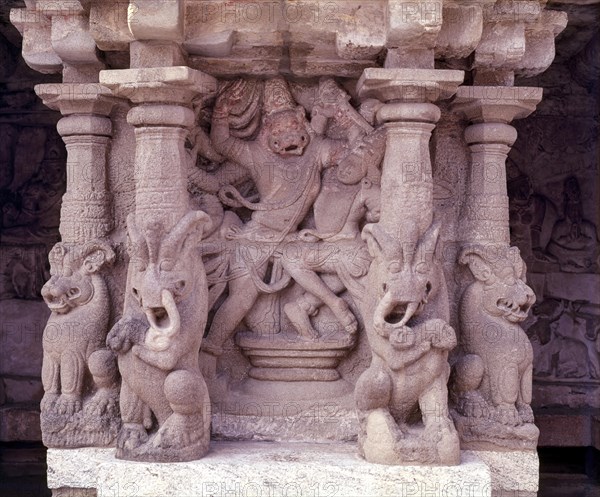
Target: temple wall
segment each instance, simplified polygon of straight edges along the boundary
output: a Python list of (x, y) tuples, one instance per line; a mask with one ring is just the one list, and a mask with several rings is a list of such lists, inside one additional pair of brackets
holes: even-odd
[[(525, 326), (534, 347), (534, 409), (548, 424), (541, 424), (541, 445), (552, 445), (559, 442), (550, 432), (555, 408), (599, 409), (600, 355), (600, 272), (598, 260), (599, 195), (598, 108), (598, 69), (591, 54), (598, 54), (597, 38), (579, 52), (560, 56), (550, 69), (536, 79), (521, 79), (521, 85), (544, 87), (545, 98), (530, 118), (513, 123), (520, 134), (508, 162), (508, 186), (511, 199), (511, 235), (528, 265), (528, 281), (539, 299)], [(59, 82), (58, 76), (43, 76), (25, 67), (18, 47), (1, 37), (0, 135), (2, 139), (0, 185), (3, 218), (0, 239), (0, 307), (2, 314), (0, 362), (0, 441), (40, 440), (37, 404), (43, 394), (39, 378), (41, 365), (41, 334), (49, 312), (39, 297), (40, 287), (48, 277), (46, 255), (58, 237), (59, 198), (64, 192), (65, 149), (61, 139), (54, 130), (60, 115), (43, 106), (32, 90), (34, 84)], [(442, 221), (443, 258), (450, 294), (459, 295), (467, 284), (461, 271), (455, 268), (459, 237), (458, 219), (464, 206), (469, 154), (463, 135), (466, 124), (442, 105), (442, 117), (433, 135), (431, 149), (434, 180), (434, 206)], [(110, 235), (118, 256), (107, 282), (112, 297), (111, 326), (122, 313), (127, 269), (125, 259), (126, 215), (134, 210), (134, 128), (125, 122), (129, 106), (119, 103), (112, 111), (113, 135), (108, 154), (108, 189), (111, 193), (114, 230)], [(339, 367), (341, 376), (353, 382), (366, 367), (369, 355), (363, 334), (358, 346)], [(577, 223), (567, 222), (566, 181), (573, 177), (570, 216), (579, 216)], [(228, 359), (239, 378), (247, 364), (238, 352)], [(592, 445), (591, 429), (570, 445)], [(458, 299), (451, 299), (451, 324), (457, 327)], [(531, 231), (540, 233), (540, 243), (532, 242)], [(564, 239), (566, 227), (573, 232)]]
[[(600, 183), (599, 107), (600, 44), (597, 32), (576, 54), (568, 53), (574, 49), (567, 45), (550, 69), (534, 80), (523, 80), (522, 84), (534, 84), (544, 87), (545, 98), (536, 111), (528, 120), (517, 123), (519, 137), (508, 160), (508, 184), (511, 201), (511, 235), (514, 244), (520, 247), (528, 266), (528, 281), (537, 294), (537, 302), (524, 326), (534, 347), (534, 391), (533, 404), (541, 430), (540, 445), (599, 445), (597, 434), (598, 419), (589, 408), (600, 408), (600, 272), (599, 263)], [(571, 414), (570, 422), (564, 423), (563, 414)]]
[(57, 76), (43, 76), (27, 67), (20, 55), (20, 48), (0, 33), (0, 213), (0, 349), (0, 441), (39, 440), (41, 435), (39, 428), (39, 402), (43, 394), (40, 376), (42, 357), (41, 337), (49, 312), (38, 293), (49, 275), (47, 256), (50, 249), (59, 238), (58, 230), (61, 198), (65, 190), (65, 175), (66, 153), (64, 145), (55, 129), (59, 114), (44, 107), (32, 89), (35, 83), (60, 81)]

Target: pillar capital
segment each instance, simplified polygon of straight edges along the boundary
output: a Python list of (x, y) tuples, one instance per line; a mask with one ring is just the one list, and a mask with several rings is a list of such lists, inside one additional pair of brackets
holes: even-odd
[(434, 102), (452, 97), (464, 78), (464, 71), (454, 70), (418, 69), (394, 68), (367, 68), (363, 73), (357, 85), (357, 91), (360, 99), (375, 98), (384, 102)]
[(117, 102), (109, 88), (97, 83), (58, 83), (56, 84), (46, 84), (36, 85), (35, 90), (36, 94), (43, 100), (43, 103), (51, 109), (60, 111), (65, 117), (74, 114), (92, 114), (104, 116), (108, 116)]
[(115, 96), (129, 99), (135, 104), (160, 102), (178, 105), (189, 105), (194, 97), (200, 94), (208, 94), (216, 91), (217, 85), (216, 79), (201, 71), (192, 69), (186, 66), (174, 66), (170, 67), (142, 68), (119, 70), (105, 70), (100, 73), (100, 83), (113, 90)]
[(515, 119), (519, 119), (529, 116), (535, 109), (537, 104), (541, 101), (543, 92), (542, 88), (532, 87), (481, 86), (480, 86), (460, 86), (452, 103), (452, 109), (473, 123), (509, 123)]

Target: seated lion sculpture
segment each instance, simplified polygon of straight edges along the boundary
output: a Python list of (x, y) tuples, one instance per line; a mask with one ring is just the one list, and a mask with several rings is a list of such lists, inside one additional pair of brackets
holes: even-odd
[(518, 449), (535, 449), (539, 432), (533, 423), (533, 413), (530, 405), (532, 397), (532, 370), (533, 352), (528, 337), (518, 324), (526, 318), (535, 300), (534, 292), (525, 282), (525, 266), (517, 248), (474, 245), (465, 248), (459, 258), (460, 263), (467, 266), (476, 280), (467, 287), (463, 294), (460, 307), (460, 320), (461, 324), (460, 345), (465, 355), (454, 365), (452, 387), (454, 404), (453, 417), (460, 433), (463, 447), (486, 450), (501, 448)]
[(43, 352), (42, 379), (45, 392), (41, 405), (41, 424), (44, 443), (50, 447), (77, 447), (89, 445), (105, 446), (114, 443), (120, 423), (118, 413), (117, 371), (115, 357), (105, 346), (110, 316), (110, 296), (101, 270), (114, 262), (115, 253), (107, 242), (95, 240), (83, 244), (57, 243), (50, 253), (51, 277), (42, 289), (42, 296), (52, 312), (43, 334)]

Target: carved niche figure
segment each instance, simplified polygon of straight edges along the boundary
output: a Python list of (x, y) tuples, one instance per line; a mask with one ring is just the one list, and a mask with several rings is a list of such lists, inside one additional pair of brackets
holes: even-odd
[(549, 298), (534, 307), (533, 311), (536, 321), (530, 325), (527, 331), (530, 337), (534, 351), (534, 377), (543, 378), (570, 379), (576, 378), (585, 379), (600, 379), (600, 358), (598, 352), (598, 329), (596, 316), (587, 315), (581, 312), (582, 302), (574, 302)]
[[(324, 184), (314, 206), (315, 229), (304, 229), (299, 232), (298, 239), (286, 242), (282, 259), (282, 266), (305, 291), (298, 299), (285, 304), (284, 311), (301, 336), (312, 339), (318, 339), (319, 335), (310, 322), (310, 317), (316, 315), (323, 304), (327, 304), (331, 309), (347, 310), (347, 305), (337, 294), (356, 285), (355, 281), (365, 276), (369, 268), (371, 260), (365, 243), (361, 237), (362, 221), (375, 222), (379, 221), (380, 201), (380, 174), (378, 167), (383, 157), (385, 146), (385, 133), (373, 132), (361, 138), (340, 162), (335, 177), (328, 180), (335, 185)], [(332, 198), (338, 188), (349, 200)], [(353, 321), (346, 331), (352, 335), (357, 331)], [(338, 200), (336, 213), (330, 211), (334, 200)], [(323, 273), (328, 276), (327, 280), (321, 279), (316, 273)], [(349, 205), (345, 213), (343, 208), (344, 200)], [(354, 188), (343, 188), (344, 184)], [(360, 294), (360, 290), (351, 293)]]
[(516, 247), (507, 247), (472, 245), (462, 251), (459, 262), (468, 267), (475, 280), (464, 291), (460, 306), (460, 321), (461, 325), (460, 346), (464, 354), (454, 366), (453, 379), (454, 419), (461, 436), (462, 446), (474, 449), (535, 449), (539, 432), (533, 423), (533, 413), (530, 405), (532, 397), (532, 371), (533, 351), (526, 334), (519, 325), (526, 317), (535, 300), (534, 292), (525, 282), (526, 267)]
[(24, 244), (28, 245), (33, 242), (47, 244), (48, 248), (59, 239), (58, 231), (61, 200), (66, 187), (64, 152), (62, 146), (50, 144), (37, 172), (21, 185), (2, 205), (2, 243)]
[(565, 180), (563, 194), (563, 207), (564, 217), (555, 223), (547, 250), (559, 261), (562, 270), (568, 272), (586, 272), (597, 266), (597, 260), (599, 253), (599, 245), (600, 239), (595, 225), (584, 217), (579, 183), (576, 177), (570, 176)]
[[(278, 254), (286, 240), (297, 236), (296, 231), (309, 212), (321, 188), (321, 172), (326, 168), (335, 166), (346, 153), (346, 141), (327, 138), (316, 132), (306, 118), (304, 108), (295, 104), (285, 80), (279, 76), (265, 82), (262, 126), (255, 140), (239, 139), (230, 132), (229, 119), (233, 107), (241, 101), (250, 83), (240, 80), (227, 87), (217, 99), (213, 115), (211, 133), (212, 145), (217, 152), (246, 171), (256, 186), (260, 200), (251, 203), (230, 186), (222, 187), (218, 197), (229, 203), (233, 202), (252, 211), (251, 220), (242, 226), (233, 228), (227, 238), (237, 241), (235, 253), (230, 260), (228, 289), (229, 295), (217, 311), (207, 338), (203, 345), (203, 351), (213, 356), (221, 356), (224, 344), (233, 336), (238, 325), (252, 310), (260, 296), (277, 293), (290, 283), (292, 277), (283, 270)], [(328, 302), (335, 316), (351, 334), (357, 329), (357, 320), (346, 303), (335, 295), (327, 294)], [(337, 99), (320, 103), (321, 121), (333, 116), (337, 108)], [(272, 282), (267, 284), (263, 280), (271, 263)], [(256, 257), (249, 257), (249, 246), (260, 254)], [(330, 87), (336, 85), (331, 80), (320, 86)], [(355, 122), (349, 122), (350, 128), (360, 128)]]
[(367, 461), (386, 464), (458, 464), (460, 459), (459, 439), (447, 409), (447, 383), (450, 372), (448, 353), (456, 344), (456, 334), (448, 323), (449, 315), (447, 291), (442, 268), (435, 256), (439, 227), (434, 224), (415, 242), (411, 244), (387, 233), (379, 224), (369, 224), (363, 229), (362, 236), (366, 239), (373, 261), (366, 280), (365, 293), (360, 304), (373, 357), (370, 367), (363, 373), (356, 384), (355, 395), (360, 424), (359, 437), (359, 451)]
[(199, 351), (207, 318), (208, 293), (205, 272), (198, 250), (204, 229), (210, 229), (210, 218), (203, 211), (190, 211), (166, 234), (161, 223), (151, 223), (142, 231), (134, 214), (128, 216), (130, 263), (128, 290), (133, 298), (132, 305), (126, 305), (124, 315), (108, 334), (107, 344), (118, 356), (118, 364), (122, 379), (120, 399), (122, 427), (118, 436), (116, 458), (146, 461), (186, 461), (201, 458), (208, 450), (210, 431), (210, 402), (206, 385), (199, 368)]
[(45, 393), (41, 403), (41, 423), (44, 445), (51, 447), (107, 446), (114, 442), (119, 427), (117, 374), (115, 357), (105, 346), (110, 314), (110, 296), (101, 270), (111, 265), (116, 257), (113, 250), (106, 242), (95, 240), (81, 245), (75, 244), (57, 243), (50, 253), (51, 277), (42, 289), (42, 296), (52, 312), (43, 334), (43, 354), (42, 379)]
[(556, 217), (556, 209), (550, 200), (544, 196), (534, 192), (530, 178), (518, 171), (514, 165), (509, 171), (514, 170), (515, 177), (510, 178), (507, 185), (510, 198), (509, 210), (510, 218), (511, 243), (519, 247), (524, 258), (528, 260), (537, 260), (545, 262), (557, 262), (555, 257), (547, 252), (546, 248), (552, 231), (552, 227)]

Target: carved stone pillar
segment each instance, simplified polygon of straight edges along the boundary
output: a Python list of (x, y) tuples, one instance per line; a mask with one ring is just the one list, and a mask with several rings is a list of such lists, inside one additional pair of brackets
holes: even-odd
[[(448, 414), (446, 384), (449, 376), (448, 353), (456, 344), (456, 335), (448, 322), (450, 318), (446, 285), (441, 265), (435, 253), (440, 228), (433, 222), (433, 184), (429, 142), (432, 131), (442, 112), (432, 102), (451, 97), (463, 79), (463, 72), (425, 69), (366, 69), (357, 86), (360, 98), (375, 98), (386, 102), (376, 113), (377, 120), (386, 127), (387, 141), (381, 180), (381, 212), (379, 222), (365, 226), (362, 232), (373, 258), (367, 278), (368, 293), (361, 300), (362, 311), (373, 356), (371, 364), (356, 384), (355, 395), (360, 424), (358, 448), (367, 461), (388, 464), (458, 464), (460, 458), (458, 436)], [(413, 405), (421, 416), (424, 429), (420, 435), (405, 430), (415, 424), (407, 415), (398, 415), (404, 409), (395, 393), (401, 387), (404, 405)], [(429, 443), (435, 437), (436, 444)]]
[[(433, 214), (433, 189), (431, 159), (429, 152), (429, 139), (441, 114), (439, 108), (432, 102), (450, 98), (464, 78), (463, 71), (451, 71), (416, 69), (366, 69), (357, 86), (361, 99), (376, 98), (386, 103), (377, 111), (377, 120), (385, 126), (387, 131), (387, 144), (382, 173), (382, 197), (387, 201), (382, 203), (380, 225), (403, 239), (414, 239), (416, 233), (421, 234), (430, 226)], [(399, 219), (413, 219), (413, 223), (399, 223)], [(415, 204), (423, 207), (415, 211)]]
[(109, 115), (115, 102), (109, 89), (98, 84), (69, 84), (53, 84), (38, 85), (35, 90), (48, 107), (58, 110), (65, 116), (58, 122), (58, 130), (66, 145), (68, 153), (67, 168), (67, 190), (62, 203), (60, 231), (63, 242), (81, 242), (97, 238), (104, 238), (112, 229), (113, 219), (107, 182), (106, 167), (107, 150), (112, 132), (112, 124)]
[(517, 132), (509, 123), (514, 119), (524, 118), (534, 111), (542, 96), (542, 88), (473, 86), (459, 88), (452, 107), (472, 123), (465, 131), (465, 139), (471, 151), (471, 162), (463, 220), (463, 241), (475, 243), (493, 243), (510, 244), (508, 199), (506, 181), (506, 159), (512, 145), (517, 137)]
[[(58, 130), (66, 144), (68, 153), (67, 166), (67, 189), (62, 201), (60, 232), (63, 240), (56, 244), (49, 256), (53, 275), (42, 289), (42, 295), (52, 312), (43, 335), (44, 350), (42, 376), (45, 392), (41, 407), (41, 424), (44, 443), (50, 447), (78, 447), (86, 444), (104, 446), (113, 444), (119, 428), (117, 372), (115, 358), (105, 345), (111, 310), (111, 299), (102, 271), (114, 262), (115, 254), (107, 238), (113, 227), (110, 198), (106, 177), (106, 162), (107, 150), (112, 132), (112, 124), (109, 115), (115, 102), (109, 90), (96, 83), (67, 83), (54, 85), (38, 85), (35, 90), (47, 106), (60, 111), (65, 116), (58, 122)], [(80, 428), (85, 425), (95, 426), (87, 431)]]
[(531, 408), (533, 351), (528, 338), (519, 325), (526, 317), (535, 300), (533, 292), (525, 282), (525, 265), (516, 247), (510, 247), (508, 203), (505, 164), (508, 153), (517, 136), (516, 130), (508, 124), (514, 119), (528, 116), (542, 98), (541, 88), (475, 86), (459, 88), (453, 108), (473, 123), (465, 129), (465, 138), (472, 154), (463, 219), (463, 246), (458, 262), (468, 267), (474, 279), (463, 292), (460, 305), (460, 343), (463, 354), (455, 365), (452, 389), (452, 415), (461, 437), (461, 446), (477, 450), (535, 450), (539, 432), (535, 425)]
[[(128, 114), (128, 122), (135, 127), (135, 210), (127, 219), (130, 260), (123, 318), (112, 328), (107, 340), (110, 347), (117, 355), (122, 378), (121, 401), (121, 416), (123, 424), (119, 437), (116, 456), (123, 459), (155, 461), (185, 461), (202, 457), (208, 449), (210, 434), (210, 401), (207, 388), (199, 368), (198, 355), (207, 318), (208, 288), (203, 264), (197, 250), (204, 231), (211, 222), (207, 213), (190, 210), (187, 183), (189, 159), (184, 147), (188, 129), (194, 122), (194, 112), (189, 108), (194, 97), (216, 91), (216, 81), (210, 76), (184, 66), (105, 71), (100, 74), (100, 80), (119, 95), (130, 99), (134, 106)], [(152, 44), (133, 42), (137, 47), (140, 64), (149, 63), (163, 49), (176, 55), (177, 46), (166, 42), (153, 49)], [(157, 421), (148, 433), (147, 410), (153, 411)], [(141, 32), (148, 34), (147, 25)], [(146, 26), (140, 21), (139, 28)]]

